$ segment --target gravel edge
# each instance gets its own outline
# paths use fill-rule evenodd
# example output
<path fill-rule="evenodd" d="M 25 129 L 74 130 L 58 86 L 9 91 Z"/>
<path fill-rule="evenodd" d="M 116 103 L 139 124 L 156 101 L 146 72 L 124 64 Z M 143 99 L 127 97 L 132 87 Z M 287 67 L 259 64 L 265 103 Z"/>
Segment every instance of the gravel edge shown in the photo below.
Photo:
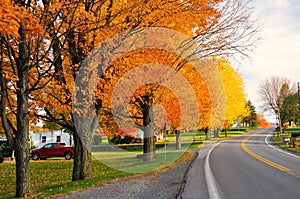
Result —
<path fill-rule="evenodd" d="M 172 166 L 166 170 L 162 172 L 153 174 L 149 174 L 144 176 L 125 179 L 120 179 L 111 183 L 112 184 L 106 184 L 102 186 L 87 189 L 69 194 L 63 196 L 57 197 L 58 199 L 97 198 L 114 199 L 127 198 L 146 199 L 150 198 L 161 199 L 171 199 L 180 198 L 185 186 L 187 178 L 187 174 L 189 170 L 192 166 L 194 161 L 198 156 L 198 154 L 195 149 L 192 158 L 182 163 L 177 164 Z"/>
<path fill-rule="evenodd" d="M 179 188 L 179 191 L 176 196 L 176 199 L 182 199 L 182 193 L 183 193 L 187 182 L 187 178 L 188 172 L 189 172 L 191 167 L 192 167 L 194 163 L 196 158 L 197 158 L 199 154 L 197 150 L 193 156 L 193 158 L 191 159 L 187 169 L 186 170 L 184 174 L 183 180 L 182 183 Z"/>

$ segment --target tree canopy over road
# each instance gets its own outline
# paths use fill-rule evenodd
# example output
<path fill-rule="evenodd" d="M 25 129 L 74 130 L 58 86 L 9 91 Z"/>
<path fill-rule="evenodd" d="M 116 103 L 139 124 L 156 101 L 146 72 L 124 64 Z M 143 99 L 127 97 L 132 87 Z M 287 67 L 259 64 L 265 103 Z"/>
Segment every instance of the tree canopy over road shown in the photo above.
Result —
<path fill-rule="evenodd" d="M 218 108 L 215 102 L 210 103 L 211 98 L 204 98 L 207 94 L 207 88 L 201 79 L 201 74 L 188 64 L 194 59 L 207 58 L 207 60 L 220 60 L 225 67 L 218 69 L 222 71 L 230 71 L 222 76 L 223 81 L 237 81 L 236 87 L 241 95 L 243 86 L 236 72 L 231 69 L 226 57 L 246 57 L 252 49 L 257 40 L 257 33 L 260 27 L 252 17 L 252 11 L 247 2 L 240 0 L 188 0 L 184 1 L 176 0 L 147 0 L 130 1 L 122 0 L 117 1 L 109 0 L 100 1 L 92 0 L 66 0 L 62 1 L 50 0 L 35 1 L 17 0 L 1 0 L 0 5 L 0 55 L 1 121 L 7 138 L 11 146 L 16 151 L 16 197 L 25 197 L 30 193 L 29 134 L 29 125 L 36 123 L 38 119 L 57 124 L 66 129 L 74 135 L 75 151 L 73 174 L 73 180 L 91 178 L 91 145 L 92 137 L 98 125 L 101 112 L 110 100 L 106 94 L 113 89 L 111 81 L 116 81 L 123 74 L 138 64 L 147 63 L 160 63 L 180 72 L 192 86 L 198 99 L 201 116 L 201 126 L 207 126 L 210 122 L 209 112 Z M 157 50 L 152 51 L 151 46 L 144 46 L 144 50 L 139 50 L 128 53 L 106 66 L 111 56 L 97 57 L 97 64 L 94 60 L 84 61 L 96 50 L 115 35 L 125 32 L 124 39 L 129 38 L 148 28 L 155 27 L 165 28 L 186 35 L 189 39 L 179 46 L 183 55 L 186 49 L 191 49 L 191 44 L 197 44 L 189 54 L 185 57 Z M 141 110 L 150 110 L 148 106 L 141 106 L 153 104 L 158 98 L 166 110 L 177 102 L 172 100 L 175 96 L 163 87 L 151 92 L 153 85 L 146 85 L 132 94 L 132 104 L 145 96 L 153 96 L 157 99 L 152 98 L 146 103 L 139 103 Z M 95 95 L 92 108 L 87 101 L 74 101 L 74 96 L 84 96 Z M 233 113 L 235 108 L 239 111 L 241 106 L 245 102 L 238 102 L 238 107 L 233 108 L 226 112 L 226 120 L 232 121 L 234 115 L 242 113 Z M 97 86 L 97 91 L 87 89 L 77 90 L 76 84 L 83 85 L 87 83 Z M 87 77 L 79 73 L 83 66 L 103 66 L 97 71 L 87 67 Z M 119 48 L 118 41 L 111 48 L 109 52 L 116 55 Z M 175 112 L 167 111 L 170 118 L 175 126 L 177 119 L 173 118 Z M 172 43 L 172 39 L 160 35 L 163 42 Z M 143 125 L 148 125 L 150 120 L 144 116 Z M 224 82 L 227 96 L 231 92 Z M 132 107 L 131 114 L 138 111 L 137 107 Z M 236 77 L 226 80 L 229 73 Z M 163 98 L 159 97 L 162 92 L 168 94 Z M 230 106 L 231 100 L 227 100 L 226 105 Z M 217 117 L 218 111 L 211 113 Z M 111 70 L 110 74 L 104 68 Z"/>

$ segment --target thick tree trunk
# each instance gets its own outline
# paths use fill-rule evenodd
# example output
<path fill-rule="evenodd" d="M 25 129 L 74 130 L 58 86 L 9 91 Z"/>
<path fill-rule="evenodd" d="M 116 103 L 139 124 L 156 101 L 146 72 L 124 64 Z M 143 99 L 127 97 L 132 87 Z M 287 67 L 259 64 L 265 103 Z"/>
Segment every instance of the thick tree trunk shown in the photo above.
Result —
<path fill-rule="evenodd" d="M 144 161 L 150 161 L 154 159 L 154 146 L 153 141 L 154 143 L 153 137 L 152 135 L 152 137 L 148 137 L 146 138 L 145 136 L 144 141 Z"/>
<path fill-rule="evenodd" d="M 24 77 L 27 74 L 23 74 L 24 78 L 20 79 L 18 84 L 19 90 L 17 94 L 17 102 L 18 106 L 17 115 L 17 129 L 15 141 L 14 145 L 15 145 L 16 170 L 16 197 L 26 197 L 30 192 L 30 166 L 29 159 L 30 161 L 29 138 L 29 133 L 28 102 L 28 97 L 26 93 L 26 84 L 28 77 Z"/>
<path fill-rule="evenodd" d="M 204 130 L 206 138 L 206 140 L 210 140 L 209 129 L 207 126 Z"/>
<path fill-rule="evenodd" d="M 30 193 L 30 165 L 29 161 L 30 157 L 29 153 L 28 134 L 26 133 L 22 133 L 15 139 L 17 140 L 15 144 L 15 149 L 16 169 L 16 197 L 27 197 Z"/>
<path fill-rule="evenodd" d="M 149 107 L 142 110 L 146 110 L 143 113 L 143 117 L 144 135 L 144 148 L 143 146 L 144 161 L 150 161 L 154 159 L 155 155 L 155 147 L 153 131 L 154 126 L 153 121 L 153 112 L 152 107 Z"/>
<path fill-rule="evenodd" d="M 181 136 L 181 132 L 178 130 L 174 131 L 176 132 L 176 149 L 181 149 L 181 142 L 180 138 Z"/>
<path fill-rule="evenodd" d="M 74 181 L 84 179 L 92 179 L 92 139 L 98 125 L 98 119 L 100 115 L 100 110 L 102 106 L 102 101 L 98 100 L 95 105 L 96 111 L 91 113 L 90 117 L 86 117 L 79 115 L 75 112 L 73 119 L 76 129 L 74 133 L 74 142 L 75 146 L 74 157 L 74 162 L 72 180 Z"/>
<path fill-rule="evenodd" d="M 216 129 L 215 131 L 214 129 L 214 138 L 218 138 L 219 137 L 219 133 L 220 129 Z"/>
<path fill-rule="evenodd" d="M 19 45 L 19 56 L 17 62 L 18 73 L 17 90 L 16 89 L 17 97 L 17 113 L 16 117 L 17 121 L 17 126 L 15 142 L 16 172 L 16 197 L 27 197 L 30 192 L 30 165 L 29 160 L 30 156 L 29 151 L 29 121 L 28 98 L 29 66 L 29 57 L 30 53 L 26 42 L 26 37 L 23 31 L 22 25 L 19 29 L 19 33 L 22 41 Z"/>
<path fill-rule="evenodd" d="M 92 162 L 91 145 L 85 144 L 82 141 L 81 136 L 80 136 L 76 133 L 74 133 L 74 142 L 75 146 L 74 157 L 74 162 L 72 178 L 73 181 L 84 179 L 88 179 L 92 178 L 92 169 L 91 171 L 92 166 Z"/>

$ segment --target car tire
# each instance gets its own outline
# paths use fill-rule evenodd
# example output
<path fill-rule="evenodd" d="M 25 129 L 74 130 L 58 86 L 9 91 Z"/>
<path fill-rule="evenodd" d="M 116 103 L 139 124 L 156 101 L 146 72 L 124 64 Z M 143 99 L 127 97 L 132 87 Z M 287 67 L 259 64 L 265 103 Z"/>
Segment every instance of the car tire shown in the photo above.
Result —
<path fill-rule="evenodd" d="M 32 155 L 32 159 L 35 160 L 39 160 L 40 159 L 40 155 L 37 153 L 33 153 Z"/>
<path fill-rule="evenodd" d="M 68 150 L 65 154 L 65 159 L 68 160 L 72 159 L 72 153 L 69 151 Z"/>

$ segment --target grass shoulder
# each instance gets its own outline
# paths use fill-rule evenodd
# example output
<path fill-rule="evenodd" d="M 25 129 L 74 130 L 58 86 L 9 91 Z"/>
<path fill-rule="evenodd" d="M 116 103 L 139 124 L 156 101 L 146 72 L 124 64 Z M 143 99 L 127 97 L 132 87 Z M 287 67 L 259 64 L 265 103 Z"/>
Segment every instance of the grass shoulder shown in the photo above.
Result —
<path fill-rule="evenodd" d="M 288 128 L 284 129 L 284 132 L 279 134 L 278 133 L 274 133 L 272 140 L 275 145 L 283 149 L 291 152 L 296 154 L 300 156 L 300 147 L 296 147 L 298 146 L 294 143 L 296 142 L 300 142 L 299 138 L 300 132 L 300 127 L 298 126 L 299 127 Z"/>

